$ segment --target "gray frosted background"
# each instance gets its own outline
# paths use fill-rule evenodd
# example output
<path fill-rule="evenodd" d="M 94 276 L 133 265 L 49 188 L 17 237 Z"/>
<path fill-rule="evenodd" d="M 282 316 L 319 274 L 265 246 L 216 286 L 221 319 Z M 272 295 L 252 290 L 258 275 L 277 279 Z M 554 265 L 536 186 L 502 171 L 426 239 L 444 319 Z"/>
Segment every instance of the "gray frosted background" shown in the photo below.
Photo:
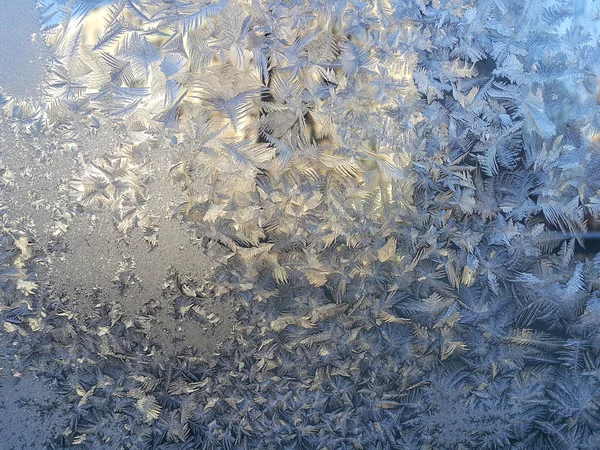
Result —
<path fill-rule="evenodd" d="M 0 0 L 1 12 L 0 17 L 0 85 L 12 95 L 19 97 L 32 97 L 39 96 L 47 55 L 44 51 L 43 39 L 40 32 L 39 19 L 35 6 L 35 0 Z"/>

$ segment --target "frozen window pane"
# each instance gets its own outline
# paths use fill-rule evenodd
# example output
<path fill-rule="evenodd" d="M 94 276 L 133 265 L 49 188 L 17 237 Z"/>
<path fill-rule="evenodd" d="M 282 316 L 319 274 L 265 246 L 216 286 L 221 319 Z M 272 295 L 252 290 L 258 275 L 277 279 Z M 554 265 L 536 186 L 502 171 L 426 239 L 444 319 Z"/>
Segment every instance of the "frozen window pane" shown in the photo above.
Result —
<path fill-rule="evenodd" d="M 563 449 L 600 450 L 600 50 L 597 31 L 598 5 L 581 0 L 0 0 L 0 412 L 0 448 L 163 449 Z"/>

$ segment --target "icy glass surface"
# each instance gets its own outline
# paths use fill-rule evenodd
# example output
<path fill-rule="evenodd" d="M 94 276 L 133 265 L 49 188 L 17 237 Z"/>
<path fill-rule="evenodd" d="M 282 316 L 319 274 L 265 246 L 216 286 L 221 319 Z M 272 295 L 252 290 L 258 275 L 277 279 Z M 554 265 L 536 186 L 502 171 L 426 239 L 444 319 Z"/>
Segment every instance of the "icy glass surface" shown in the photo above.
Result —
<path fill-rule="evenodd" d="M 597 3 L 584 1 L 500 0 L 169 0 L 0 0 L 0 449 L 458 449 L 600 449 L 600 56 Z"/>

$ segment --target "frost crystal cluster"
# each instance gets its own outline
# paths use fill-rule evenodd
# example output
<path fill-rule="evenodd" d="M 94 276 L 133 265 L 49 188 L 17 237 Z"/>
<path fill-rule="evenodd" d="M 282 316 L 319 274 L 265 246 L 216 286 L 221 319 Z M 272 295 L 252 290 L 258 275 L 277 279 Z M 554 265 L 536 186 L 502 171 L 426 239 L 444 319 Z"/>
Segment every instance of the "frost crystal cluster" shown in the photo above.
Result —
<path fill-rule="evenodd" d="M 0 89 L 0 322 L 0 376 L 49 385 L 60 401 L 36 414 L 54 414 L 60 406 L 64 421 L 35 448 L 144 449 L 599 449 L 600 445 L 600 258 L 595 222 L 600 215 L 600 47 L 593 23 L 595 7 L 584 2 L 528 0 L 40 0 L 40 34 L 51 52 L 39 98 L 20 98 Z"/>

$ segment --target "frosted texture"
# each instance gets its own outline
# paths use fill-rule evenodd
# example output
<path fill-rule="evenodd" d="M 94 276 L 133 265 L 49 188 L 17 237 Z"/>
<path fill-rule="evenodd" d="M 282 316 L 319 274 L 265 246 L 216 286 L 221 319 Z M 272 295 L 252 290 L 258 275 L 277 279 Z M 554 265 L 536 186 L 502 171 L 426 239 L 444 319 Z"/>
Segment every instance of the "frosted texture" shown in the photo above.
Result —
<path fill-rule="evenodd" d="M 600 213 L 600 52 L 594 3 L 505 0 L 358 1 L 48 0 L 36 4 L 39 24 L 29 3 L 3 2 L 0 83 L 0 409 L 11 412 L 0 419 L 0 447 L 119 449 L 600 449 L 600 254 L 598 220 Z M 39 91 L 31 69 L 28 60 L 41 69 Z"/>

